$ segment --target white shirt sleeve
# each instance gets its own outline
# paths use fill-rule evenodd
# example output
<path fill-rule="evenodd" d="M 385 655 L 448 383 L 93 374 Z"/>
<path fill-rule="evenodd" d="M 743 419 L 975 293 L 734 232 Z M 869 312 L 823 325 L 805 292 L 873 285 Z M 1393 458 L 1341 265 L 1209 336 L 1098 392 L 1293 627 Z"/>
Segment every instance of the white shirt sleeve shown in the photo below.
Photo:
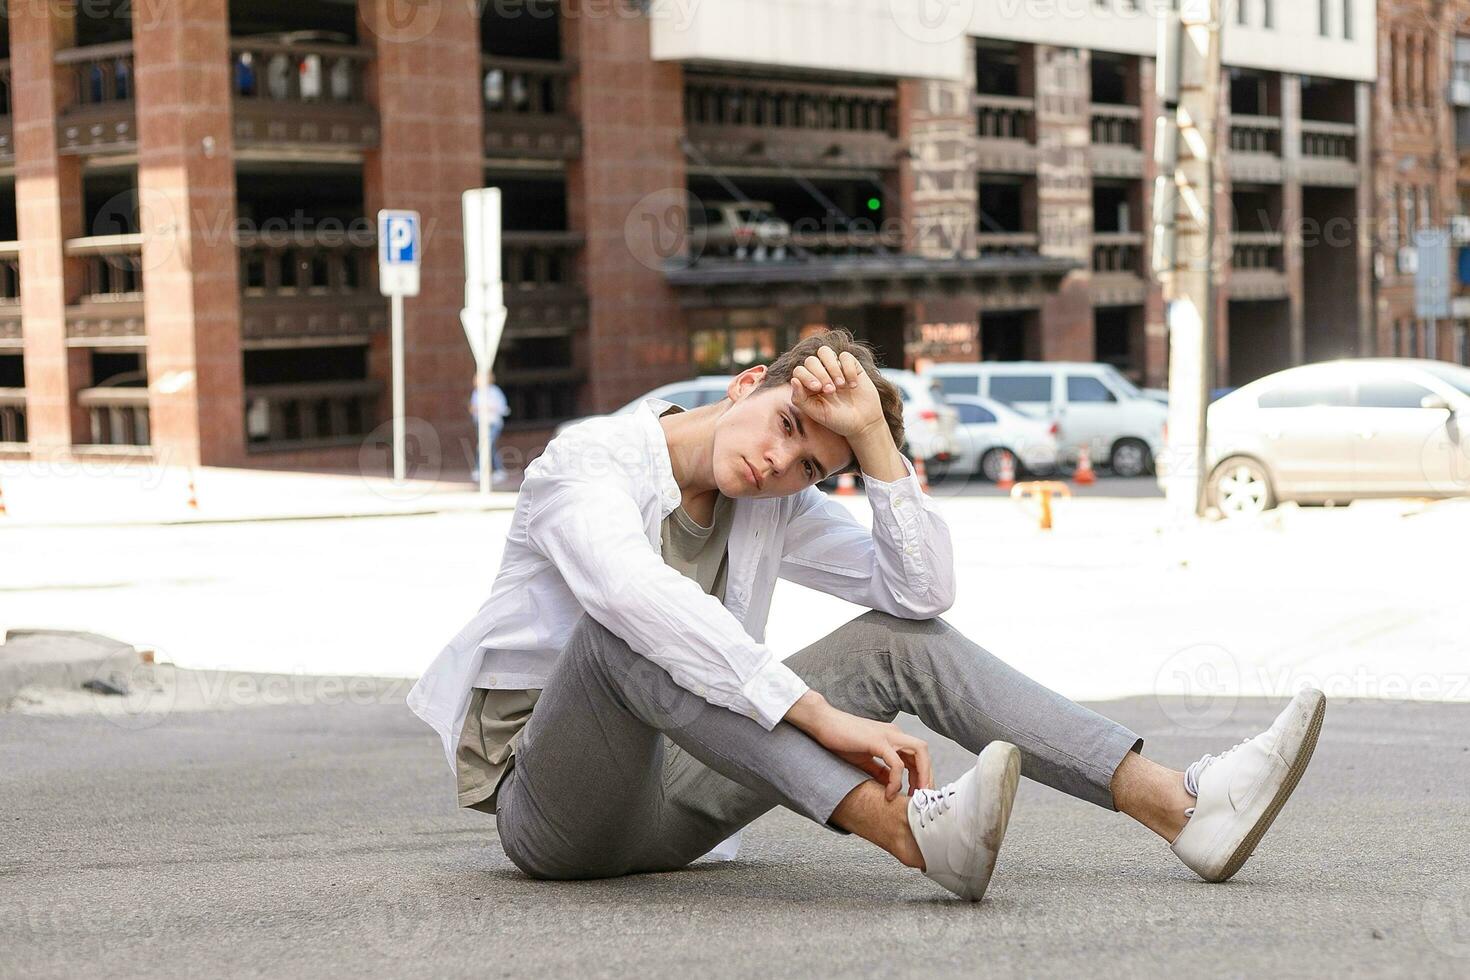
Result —
<path fill-rule="evenodd" d="M 953 605 L 955 594 L 954 554 L 950 529 L 918 482 L 911 463 L 904 459 L 909 475 L 888 483 L 863 475 L 864 485 L 874 518 L 871 530 L 858 522 L 847 508 L 812 486 L 802 493 L 785 532 L 780 577 L 876 610 L 912 620 L 939 616 Z"/>
<path fill-rule="evenodd" d="M 529 475 L 520 493 L 530 501 L 524 512 L 526 542 L 553 563 L 583 608 L 635 651 L 667 671 L 677 684 L 713 704 L 752 718 L 768 730 L 775 726 L 808 686 L 764 645 L 754 640 L 722 603 L 664 562 L 648 541 L 638 506 L 621 479 L 568 477 L 544 473 Z"/>

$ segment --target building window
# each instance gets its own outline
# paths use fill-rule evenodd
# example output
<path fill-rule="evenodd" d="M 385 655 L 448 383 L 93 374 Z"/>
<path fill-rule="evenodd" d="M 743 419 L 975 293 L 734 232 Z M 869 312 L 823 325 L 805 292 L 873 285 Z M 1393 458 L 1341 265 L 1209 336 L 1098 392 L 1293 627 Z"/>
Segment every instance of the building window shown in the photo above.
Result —
<path fill-rule="evenodd" d="M 1342 12 L 1343 24 L 1343 37 L 1348 40 L 1352 40 L 1354 36 L 1353 25 L 1353 19 L 1352 0 L 1343 0 Z"/>
<path fill-rule="evenodd" d="M 1248 14 L 1249 10 L 1249 0 L 1237 0 L 1237 23 L 1241 26 L 1248 26 L 1249 20 Z"/>
<path fill-rule="evenodd" d="M 1274 0 L 1263 0 L 1263 27 L 1267 29 L 1274 29 Z"/>
<path fill-rule="evenodd" d="M 1330 37 L 1330 26 L 1329 22 L 1330 18 L 1329 0 L 1319 0 L 1318 4 L 1319 10 L 1319 34 L 1324 37 Z"/>

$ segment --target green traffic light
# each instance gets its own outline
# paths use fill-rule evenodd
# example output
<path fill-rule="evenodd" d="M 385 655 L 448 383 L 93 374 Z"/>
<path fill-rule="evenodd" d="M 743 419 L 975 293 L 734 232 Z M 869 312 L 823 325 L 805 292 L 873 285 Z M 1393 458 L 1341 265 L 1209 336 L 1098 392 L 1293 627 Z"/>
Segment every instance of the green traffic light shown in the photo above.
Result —
<path fill-rule="evenodd" d="M 872 197 L 867 200 L 867 208 L 871 211 L 876 211 L 880 209 L 881 205 L 880 199 L 876 197 Z"/>

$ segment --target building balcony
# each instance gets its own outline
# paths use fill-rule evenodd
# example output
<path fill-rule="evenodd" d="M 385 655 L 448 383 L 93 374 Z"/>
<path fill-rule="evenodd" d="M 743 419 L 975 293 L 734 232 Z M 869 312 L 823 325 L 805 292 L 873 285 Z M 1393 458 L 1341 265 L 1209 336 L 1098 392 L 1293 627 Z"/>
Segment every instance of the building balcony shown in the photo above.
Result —
<path fill-rule="evenodd" d="M 67 102 L 61 107 L 57 121 L 60 152 L 68 154 L 120 153 L 133 152 L 137 147 L 137 130 L 135 117 L 133 43 L 126 41 L 57 51 L 55 63 L 70 75 L 70 83 L 65 87 Z"/>
<path fill-rule="evenodd" d="M 578 263 L 584 239 L 579 233 L 551 231 L 513 231 L 502 234 L 502 273 L 507 319 L 505 327 L 505 339 L 565 336 L 586 328 L 588 320 L 587 296 L 578 274 Z"/>
<path fill-rule="evenodd" d="M 376 109 L 366 99 L 366 78 L 373 53 L 369 48 L 327 43 L 301 43 L 272 40 L 231 39 L 234 142 L 240 154 L 332 150 L 361 151 L 378 145 L 379 125 Z"/>
<path fill-rule="evenodd" d="M 1353 124 L 1307 120 L 1302 120 L 1301 179 L 1304 184 L 1343 187 L 1356 187 L 1359 179 L 1357 159 L 1357 129 Z"/>
<path fill-rule="evenodd" d="M 80 347 L 103 346 L 141 346 L 144 342 L 142 253 L 143 236 L 138 234 L 94 236 L 68 240 L 64 245 L 64 255 L 80 260 L 82 268 L 82 286 L 77 301 L 66 308 L 66 330 L 68 346 Z"/>
<path fill-rule="evenodd" d="M 809 170 L 887 170 L 896 166 L 898 151 L 895 86 L 867 86 L 689 73 L 684 79 L 685 120 L 691 171 L 713 167 L 798 168 Z"/>
<path fill-rule="evenodd" d="M 574 65 L 568 62 L 483 56 L 482 61 L 482 96 L 485 111 L 484 150 L 486 158 L 507 159 L 568 160 L 579 158 L 581 151 L 580 123 L 571 111 L 571 82 L 576 70 Z"/>
<path fill-rule="evenodd" d="M 150 445 L 148 390 L 145 386 L 133 387 L 102 387 L 83 389 L 78 394 L 78 404 L 87 411 L 89 422 L 89 441 L 75 447 L 86 450 L 127 454 L 147 450 Z"/>
<path fill-rule="evenodd" d="M 282 234 L 241 233 L 237 239 L 240 267 L 242 344 L 248 349 L 311 341 L 362 340 L 388 326 L 388 300 L 379 293 L 376 278 L 376 234 L 344 231 Z"/>
<path fill-rule="evenodd" d="M 22 388 L 0 388 L 0 451 L 20 449 L 28 442 L 26 391 Z"/>
<path fill-rule="evenodd" d="M 21 323 L 19 257 L 20 243 L 16 241 L 0 242 L 0 350 L 21 347 Z"/>
<path fill-rule="evenodd" d="M 1144 236 L 1142 232 L 1095 232 L 1093 236 L 1091 289 L 1095 305 L 1129 305 L 1144 302 L 1149 287 L 1144 261 Z"/>
<path fill-rule="evenodd" d="M 1281 153 L 1281 120 L 1277 117 L 1241 115 L 1231 115 L 1229 120 L 1230 174 L 1235 182 L 1255 182 L 1280 183 L 1284 177 Z"/>
<path fill-rule="evenodd" d="M 14 158 L 13 131 L 12 133 L 11 66 L 9 59 L 0 59 L 0 164 L 7 164 L 13 162 Z"/>
<path fill-rule="evenodd" d="M 1035 100 L 1030 97 L 976 94 L 973 101 L 977 122 L 977 169 L 982 172 L 1015 173 L 1033 173 L 1038 167 L 1038 154 L 1035 142 Z"/>
<path fill-rule="evenodd" d="M 1040 240 L 1039 234 L 1032 232 L 983 232 L 976 235 L 976 245 L 979 255 L 983 257 L 1028 256 L 1037 254 Z"/>
<path fill-rule="evenodd" d="M 247 448 L 250 452 L 324 448 L 357 444 L 377 426 L 378 407 L 385 386 L 377 379 L 255 385 L 245 388 Z"/>
<path fill-rule="evenodd" d="M 1285 272 L 1283 242 L 1283 235 L 1278 232 L 1237 232 L 1232 234 L 1232 259 L 1228 287 L 1229 298 L 1233 300 L 1259 300 L 1286 299 L 1289 294 L 1289 286 Z"/>
<path fill-rule="evenodd" d="M 1141 179 L 1144 171 L 1141 137 L 1141 111 L 1138 106 L 1094 103 L 1091 107 L 1091 165 L 1094 176 Z"/>

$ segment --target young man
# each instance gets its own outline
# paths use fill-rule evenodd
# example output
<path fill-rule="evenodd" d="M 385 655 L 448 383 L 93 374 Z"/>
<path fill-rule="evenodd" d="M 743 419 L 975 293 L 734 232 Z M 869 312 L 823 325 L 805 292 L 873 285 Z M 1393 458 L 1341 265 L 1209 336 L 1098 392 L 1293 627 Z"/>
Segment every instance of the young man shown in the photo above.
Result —
<path fill-rule="evenodd" d="M 527 875 L 557 880 L 676 869 L 709 852 L 733 856 L 739 829 L 778 804 L 840 832 L 858 834 L 965 899 L 983 896 L 1006 830 L 1020 772 L 1084 800 L 1128 814 L 1171 843 L 1180 860 L 1207 880 L 1222 881 L 1238 871 L 1294 787 L 1315 748 L 1325 703 L 1318 690 L 1298 695 L 1267 732 L 1178 772 L 1144 758 L 1137 735 L 1029 680 L 938 618 L 956 599 L 950 531 L 904 458 L 901 396 L 879 373 L 870 350 L 840 330 L 804 340 L 769 366 L 751 367 L 731 380 L 724 401 L 688 411 L 651 398 L 632 414 L 590 420 L 566 430 L 528 467 L 491 597 L 415 685 L 408 702 L 440 734 L 464 805 L 495 813 L 503 851 Z M 772 592 L 779 576 L 872 609 L 782 662 L 762 643 Z M 904 710 L 979 755 L 975 765 L 956 782 L 935 788 L 926 744 L 891 723 Z M 870 531 L 814 484 L 847 468 L 861 471 L 874 515 Z"/>

